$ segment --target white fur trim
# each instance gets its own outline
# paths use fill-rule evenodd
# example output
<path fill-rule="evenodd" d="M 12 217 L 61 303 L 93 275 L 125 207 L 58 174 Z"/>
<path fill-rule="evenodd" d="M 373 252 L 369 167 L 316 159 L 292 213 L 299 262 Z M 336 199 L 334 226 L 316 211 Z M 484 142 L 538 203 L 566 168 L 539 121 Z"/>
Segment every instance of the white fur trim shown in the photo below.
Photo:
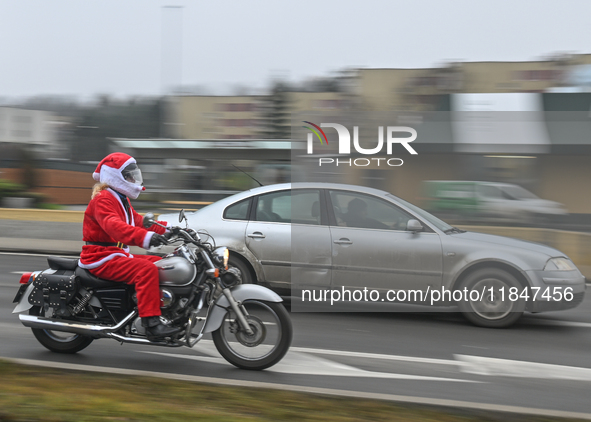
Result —
<path fill-rule="evenodd" d="M 82 264 L 80 260 L 78 262 L 78 266 L 85 269 L 92 269 L 96 268 L 100 266 L 106 262 L 118 256 L 127 257 L 129 257 L 127 255 L 120 253 L 114 253 L 109 255 L 98 261 L 94 262 L 90 264 Z M 129 256 L 132 257 L 134 256 Z"/>
<path fill-rule="evenodd" d="M 152 238 L 155 233 L 156 232 L 153 232 L 149 231 L 146 235 L 144 239 L 142 247 L 147 250 L 151 247 L 149 245 Z"/>
<path fill-rule="evenodd" d="M 127 213 L 120 197 L 117 193 L 110 188 L 107 188 L 107 192 L 108 190 L 117 200 L 120 204 L 123 210 L 125 217 L 126 223 L 135 227 L 133 219 L 130 223 L 129 218 L 128 213 Z"/>

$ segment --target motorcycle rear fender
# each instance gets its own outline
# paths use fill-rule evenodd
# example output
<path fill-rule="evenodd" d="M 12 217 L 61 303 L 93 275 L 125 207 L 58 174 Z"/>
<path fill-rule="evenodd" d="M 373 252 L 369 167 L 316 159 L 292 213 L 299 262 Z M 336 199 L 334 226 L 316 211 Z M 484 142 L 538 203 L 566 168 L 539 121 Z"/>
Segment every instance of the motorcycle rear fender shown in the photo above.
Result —
<path fill-rule="evenodd" d="M 250 299 L 271 302 L 283 302 L 282 298 L 274 292 L 267 288 L 259 285 L 249 284 L 242 285 L 239 285 L 231 289 L 232 294 L 236 301 L 241 302 Z M 222 323 L 230 305 L 227 299 L 223 294 L 215 302 L 213 305 L 202 332 L 203 334 L 215 331 L 220 327 Z"/>
<path fill-rule="evenodd" d="M 16 307 L 15 308 L 12 313 L 17 313 L 22 312 L 28 310 L 33 306 L 30 304 L 28 299 L 34 287 L 33 283 L 31 282 L 24 293 L 21 297 Z"/>

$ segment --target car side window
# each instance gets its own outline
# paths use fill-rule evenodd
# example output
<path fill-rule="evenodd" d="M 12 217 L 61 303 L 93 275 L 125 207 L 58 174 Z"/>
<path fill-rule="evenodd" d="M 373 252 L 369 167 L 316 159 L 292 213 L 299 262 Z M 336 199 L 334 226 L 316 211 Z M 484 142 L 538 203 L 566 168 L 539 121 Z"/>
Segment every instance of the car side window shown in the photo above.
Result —
<path fill-rule="evenodd" d="M 500 199 L 502 198 L 502 194 L 500 190 L 497 187 L 488 185 L 482 185 L 479 187 L 479 191 L 482 197 L 489 198 Z"/>
<path fill-rule="evenodd" d="M 320 224 L 320 194 L 318 190 L 301 190 L 284 191 L 266 194 L 259 196 L 255 215 L 255 221 L 280 222 L 285 223 L 308 224 L 316 225 Z"/>
<path fill-rule="evenodd" d="M 392 230 L 406 230 L 408 220 L 416 218 L 403 210 L 385 201 L 365 195 L 352 192 L 340 191 L 331 191 L 330 196 L 338 226 L 349 227 Z"/>
<path fill-rule="evenodd" d="M 229 206 L 225 210 L 223 216 L 224 219 L 239 220 L 248 220 L 248 213 L 250 206 L 251 198 L 243 200 Z"/>

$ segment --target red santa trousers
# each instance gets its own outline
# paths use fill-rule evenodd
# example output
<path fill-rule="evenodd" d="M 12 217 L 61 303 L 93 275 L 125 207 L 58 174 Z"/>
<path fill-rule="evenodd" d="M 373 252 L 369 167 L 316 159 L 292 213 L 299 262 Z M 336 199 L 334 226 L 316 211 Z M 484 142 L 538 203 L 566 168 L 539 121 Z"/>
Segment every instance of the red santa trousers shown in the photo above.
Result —
<path fill-rule="evenodd" d="M 162 257 L 146 255 L 134 255 L 133 258 L 119 256 L 115 257 L 96 268 L 89 271 L 96 276 L 105 280 L 121 282 L 135 285 L 137 296 L 139 312 L 140 317 L 161 316 L 160 303 L 160 294 L 158 268 L 153 264 Z"/>

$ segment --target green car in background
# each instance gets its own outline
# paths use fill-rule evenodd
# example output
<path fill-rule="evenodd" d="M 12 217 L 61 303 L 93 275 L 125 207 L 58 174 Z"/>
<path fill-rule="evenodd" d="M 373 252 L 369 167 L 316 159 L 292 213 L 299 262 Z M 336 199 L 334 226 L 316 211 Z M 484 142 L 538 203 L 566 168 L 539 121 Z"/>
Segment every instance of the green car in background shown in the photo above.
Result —
<path fill-rule="evenodd" d="M 474 220 L 498 220 L 525 223 L 529 223 L 533 221 L 544 221 L 568 214 L 567 208 L 558 202 L 542 199 L 520 186 L 513 184 L 492 182 L 470 181 L 426 181 L 422 183 L 426 209 L 435 214 L 447 217 Z"/>

